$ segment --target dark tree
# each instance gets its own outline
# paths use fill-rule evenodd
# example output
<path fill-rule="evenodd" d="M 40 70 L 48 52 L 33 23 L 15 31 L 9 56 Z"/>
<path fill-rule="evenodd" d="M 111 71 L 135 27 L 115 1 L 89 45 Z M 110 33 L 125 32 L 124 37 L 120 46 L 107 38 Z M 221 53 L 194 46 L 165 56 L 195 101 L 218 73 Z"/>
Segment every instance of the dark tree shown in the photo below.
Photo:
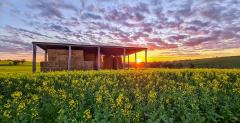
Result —
<path fill-rule="evenodd" d="M 13 65 L 18 65 L 22 62 L 19 60 L 14 60 L 12 61 Z"/>
<path fill-rule="evenodd" d="M 195 67 L 194 64 L 190 63 L 189 66 L 190 68 L 194 68 Z"/>
<path fill-rule="evenodd" d="M 21 62 L 19 63 L 23 64 L 27 61 L 24 59 L 23 59 L 19 61 Z"/>

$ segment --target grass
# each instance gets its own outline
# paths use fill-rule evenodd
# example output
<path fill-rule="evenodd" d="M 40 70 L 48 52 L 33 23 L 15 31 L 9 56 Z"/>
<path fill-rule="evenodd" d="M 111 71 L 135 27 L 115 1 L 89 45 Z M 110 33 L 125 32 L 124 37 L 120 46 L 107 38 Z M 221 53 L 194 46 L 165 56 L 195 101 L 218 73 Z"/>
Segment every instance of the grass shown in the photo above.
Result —
<path fill-rule="evenodd" d="M 10 65 L 8 61 L 0 61 L 0 72 L 32 72 L 32 63 L 28 61 L 23 64 L 17 65 Z M 40 66 L 38 62 L 37 65 L 37 71 L 40 71 L 39 68 L 40 70 Z"/>
<path fill-rule="evenodd" d="M 211 67 L 218 68 L 240 68 L 240 56 L 232 56 L 228 57 L 224 57 L 210 58 L 202 59 L 192 60 L 188 60 L 178 61 L 184 65 L 182 66 L 186 66 L 188 64 L 192 64 L 196 67 L 203 68 L 207 67 L 206 68 L 210 67 L 211 69 Z"/>

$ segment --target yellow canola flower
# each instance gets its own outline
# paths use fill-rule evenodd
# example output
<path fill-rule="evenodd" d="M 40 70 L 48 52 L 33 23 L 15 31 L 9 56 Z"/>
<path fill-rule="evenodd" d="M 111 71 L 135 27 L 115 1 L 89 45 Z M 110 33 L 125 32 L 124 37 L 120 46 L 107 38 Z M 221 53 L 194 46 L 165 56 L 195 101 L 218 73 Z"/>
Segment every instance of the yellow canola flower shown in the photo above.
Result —
<path fill-rule="evenodd" d="M 141 114 L 137 113 L 132 116 L 134 116 L 133 119 L 134 122 L 139 122 L 140 116 L 140 115 Z"/>
<path fill-rule="evenodd" d="M 36 109 L 31 109 L 31 118 L 34 118 L 38 116 L 38 113 Z"/>
<path fill-rule="evenodd" d="M 7 118 L 11 118 L 11 111 L 10 110 L 6 110 L 5 112 L 4 110 L 3 116 Z"/>
<path fill-rule="evenodd" d="M 89 109 L 88 109 L 84 111 L 84 116 L 82 117 L 86 120 L 88 120 L 92 118 L 92 117 L 91 113 Z"/>
<path fill-rule="evenodd" d="M 140 90 L 138 89 L 134 92 L 136 100 L 139 104 L 144 98 L 144 97 Z"/>
<path fill-rule="evenodd" d="M 132 107 L 133 106 L 129 103 L 125 105 L 124 109 L 121 109 L 123 113 L 124 116 L 127 116 L 131 113 Z"/>
<path fill-rule="evenodd" d="M 84 93 L 80 93 L 79 96 L 81 99 L 84 99 L 85 97 Z"/>
<path fill-rule="evenodd" d="M 99 104 L 102 102 L 102 96 L 98 93 L 97 92 L 95 98 L 96 96 L 96 103 Z"/>
<path fill-rule="evenodd" d="M 34 94 L 32 97 L 33 102 L 34 101 L 38 101 L 39 99 L 38 95 Z"/>
<path fill-rule="evenodd" d="M 61 89 L 58 90 L 58 94 L 64 101 L 67 97 L 67 95 L 65 90 Z"/>
<path fill-rule="evenodd" d="M 4 96 L 0 95 L 0 100 L 3 99 Z"/>
<path fill-rule="evenodd" d="M 122 106 L 124 97 L 123 94 L 120 94 L 116 100 L 117 104 L 117 106 Z"/>
<path fill-rule="evenodd" d="M 151 103 L 155 102 L 157 97 L 157 92 L 153 90 L 151 90 L 148 95 L 149 101 Z"/>
<path fill-rule="evenodd" d="M 20 111 L 24 110 L 26 106 L 25 102 L 21 102 L 18 106 L 17 110 Z"/>
<path fill-rule="evenodd" d="M 3 106 L 6 108 L 10 108 L 11 104 L 10 106 L 10 103 L 7 103 Z"/>
<path fill-rule="evenodd" d="M 72 84 L 75 86 L 77 86 L 79 82 L 78 80 L 72 80 Z"/>
<path fill-rule="evenodd" d="M 20 91 L 15 91 L 15 92 L 11 94 L 11 97 L 15 99 L 16 99 L 22 96 L 22 92 Z"/>
<path fill-rule="evenodd" d="M 73 108 L 76 108 L 77 106 L 77 102 L 73 100 L 70 100 L 69 102 L 69 106 Z"/>

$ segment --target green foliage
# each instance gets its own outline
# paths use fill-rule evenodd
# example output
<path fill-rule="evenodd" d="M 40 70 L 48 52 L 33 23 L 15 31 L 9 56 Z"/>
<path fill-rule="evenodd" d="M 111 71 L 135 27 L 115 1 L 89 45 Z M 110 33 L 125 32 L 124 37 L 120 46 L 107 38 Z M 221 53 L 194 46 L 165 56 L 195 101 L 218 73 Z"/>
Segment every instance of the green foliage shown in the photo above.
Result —
<path fill-rule="evenodd" d="M 0 74 L 0 122 L 91 122 L 100 122 L 104 123 L 109 122 L 160 122 L 164 123 L 177 122 L 193 123 L 210 122 L 240 122 L 240 70 L 234 70 L 200 69 L 183 69 L 179 70 L 169 69 L 149 69 L 145 70 L 90 71 L 56 72 L 30 74 L 22 73 Z"/>

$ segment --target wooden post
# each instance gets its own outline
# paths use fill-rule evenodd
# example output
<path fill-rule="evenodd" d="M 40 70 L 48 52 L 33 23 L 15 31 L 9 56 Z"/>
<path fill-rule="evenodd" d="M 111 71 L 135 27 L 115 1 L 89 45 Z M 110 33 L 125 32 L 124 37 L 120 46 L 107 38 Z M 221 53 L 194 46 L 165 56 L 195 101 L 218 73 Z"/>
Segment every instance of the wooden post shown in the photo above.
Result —
<path fill-rule="evenodd" d="M 135 50 L 135 68 L 137 68 L 137 54 Z"/>
<path fill-rule="evenodd" d="M 36 71 L 36 44 L 33 44 L 33 52 L 32 65 L 32 72 L 35 73 Z"/>
<path fill-rule="evenodd" d="M 129 63 L 129 53 L 128 56 L 128 70 L 130 68 Z"/>
<path fill-rule="evenodd" d="M 97 58 L 97 70 L 100 70 L 100 61 L 101 63 L 100 55 L 101 55 L 100 51 L 100 47 L 98 47 Z"/>
<path fill-rule="evenodd" d="M 70 45 L 68 51 L 69 52 L 68 57 L 68 70 L 71 70 L 71 57 L 72 53 L 71 55 L 72 49 Z"/>
<path fill-rule="evenodd" d="M 125 60 L 126 52 L 126 48 L 123 48 L 123 69 L 125 69 Z"/>
<path fill-rule="evenodd" d="M 47 58 L 48 60 L 47 55 L 47 49 L 45 50 L 44 61 L 47 62 Z"/>
<path fill-rule="evenodd" d="M 148 65 L 147 64 L 147 49 L 145 49 L 145 67 L 146 69 Z"/>

